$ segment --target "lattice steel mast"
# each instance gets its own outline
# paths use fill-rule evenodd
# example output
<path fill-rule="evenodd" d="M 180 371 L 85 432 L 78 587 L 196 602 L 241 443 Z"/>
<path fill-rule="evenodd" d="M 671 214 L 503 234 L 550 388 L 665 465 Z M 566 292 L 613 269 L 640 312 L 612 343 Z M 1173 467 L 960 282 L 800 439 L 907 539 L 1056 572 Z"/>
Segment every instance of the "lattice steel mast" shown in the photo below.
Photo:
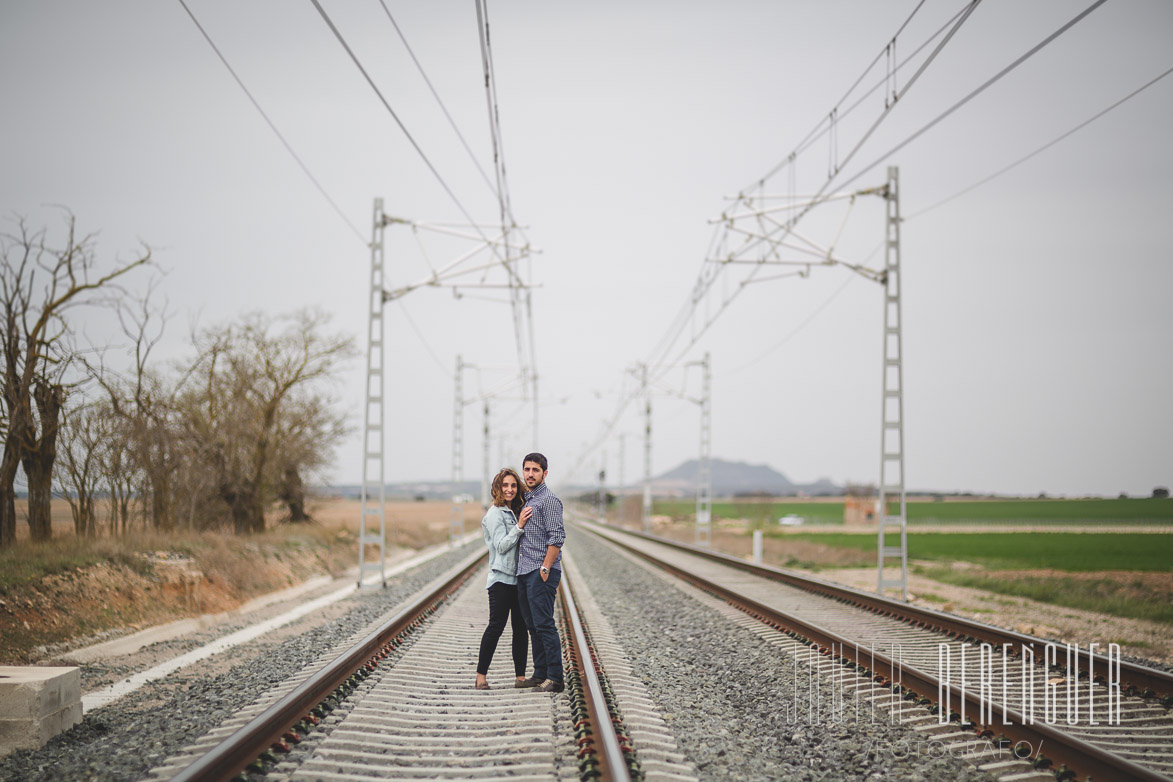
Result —
<path fill-rule="evenodd" d="M 482 489 L 481 493 L 482 509 L 487 510 L 491 503 L 490 488 L 490 408 L 489 401 L 486 397 L 483 402 L 483 430 L 482 453 L 483 462 L 482 475 Z"/>
<path fill-rule="evenodd" d="M 374 200 L 371 248 L 370 284 L 368 302 L 368 341 L 366 379 L 364 395 L 363 462 L 360 496 L 359 570 L 357 583 L 361 588 L 366 572 L 377 570 L 380 575 L 380 582 L 385 588 L 386 580 L 384 567 L 386 520 L 385 516 L 384 447 L 384 354 L 383 350 L 384 334 L 383 306 L 384 302 L 384 232 L 389 220 L 383 213 L 383 200 L 378 198 Z M 365 555 L 367 545 L 378 546 L 377 562 L 368 562 Z M 368 531 L 368 521 L 378 518 L 378 535 Z M 372 505 L 377 495 L 378 505 Z"/>
<path fill-rule="evenodd" d="M 462 387 L 463 365 L 461 356 L 457 354 L 455 366 L 455 380 L 453 418 L 452 463 L 449 543 L 454 544 L 463 534 L 463 495 L 460 484 L 463 478 L 463 413 L 464 403 Z"/>
<path fill-rule="evenodd" d="M 907 600 L 907 524 L 904 470 L 904 416 L 903 403 L 901 294 L 899 180 L 897 167 L 888 167 L 888 184 L 884 193 L 886 208 L 885 264 L 883 282 L 885 287 L 884 310 L 884 325 L 881 458 L 879 490 L 876 512 L 878 524 L 877 559 L 877 591 L 882 594 L 886 589 L 900 587 L 902 599 Z M 899 559 L 899 578 L 885 578 L 885 570 L 895 570 L 897 565 L 885 563 Z M 899 536 L 899 545 L 888 545 L 886 538 L 897 529 Z M 889 501 L 898 500 L 898 513 L 889 514 Z"/>
<path fill-rule="evenodd" d="M 696 531 L 695 544 L 706 547 L 710 546 L 711 518 L 711 375 L 710 355 L 707 351 L 702 362 L 702 390 L 699 402 L 701 410 L 700 431 L 700 448 L 698 466 L 696 512 Z"/>
<path fill-rule="evenodd" d="M 648 369 L 647 364 L 640 365 L 641 380 L 645 398 L 644 474 L 641 519 L 641 526 L 644 531 L 650 531 L 652 510 L 652 491 L 651 487 L 652 475 L 652 416 L 651 393 L 648 383 Z"/>

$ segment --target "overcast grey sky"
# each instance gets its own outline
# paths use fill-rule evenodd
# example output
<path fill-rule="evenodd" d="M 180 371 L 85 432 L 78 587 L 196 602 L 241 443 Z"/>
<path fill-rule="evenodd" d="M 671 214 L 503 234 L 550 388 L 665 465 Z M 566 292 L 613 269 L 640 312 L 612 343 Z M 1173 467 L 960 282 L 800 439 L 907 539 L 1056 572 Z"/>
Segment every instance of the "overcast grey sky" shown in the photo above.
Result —
<path fill-rule="evenodd" d="M 168 273 L 162 287 L 174 313 L 164 353 L 181 356 L 190 324 L 317 305 L 333 312 L 337 329 L 364 334 L 372 199 L 383 197 L 389 214 L 425 221 L 463 219 L 309 2 L 189 0 L 189 6 L 289 142 L 359 231 L 361 239 L 324 201 L 229 75 L 178 2 L 1 2 L 0 7 L 0 105 L 4 106 L 0 211 L 54 227 L 62 203 L 99 236 L 104 258 L 128 257 L 141 239 Z M 492 428 L 513 435 L 490 449 L 494 469 L 536 447 L 550 456 L 553 482 L 590 479 L 603 457 L 596 450 L 577 476 L 566 475 L 614 409 L 626 368 L 648 356 L 688 297 L 725 199 L 769 171 L 825 116 L 911 13 L 917 2 L 489 2 L 501 122 L 514 211 L 541 252 L 532 264 L 536 349 L 542 396 L 540 441 L 533 444 L 524 404 L 496 401 Z M 1173 241 L 1168 230 L 1173 176 L 1173 76 L 1006 175 L 903 224 L 907 481 L 912 488 L 1034 494 L 1141 494 L 1173 482 Z M 810 277 L 750 285 L 685 358 L 713 355 L 713 455 L 774 466 L 794 480 L 876 481 L 879 469 L 881 288 L 840 268 L 815 268 Z M 1161 0 L 1113 0 L 852 186 L 883 185 L 886 165 L 900 166 L 903 214 L 910 217 L 1050 141 L 1173 66 L 1173 5 Z M 388 481 L 447 477 L 451 468 L 452 363 L 507 364 L 516 356 L 507 306 L 421 289 L 388 308 Z M 1075 16 L 1089 3 L 985 0 L 851 163 L 870 163 Z M 494 220 L 496 203 L 429 94 L 377 0 L 326 0 L 323 4 L 404 123 L 477 220 Z M 483 165 L 491 171 L 488 124 L 473 1 L 386 2 Z M 665 471 L 698 452 L 698 409 L 689 402 L 665 397 L 654 402 L 654 471 Z M 836 255 L 862 263 L 883 239 L 883 203 L 861 198 L 844 224 Z M 428 268 L 409 230 L 388 230 L 389 284 L 415 282 Z M 897 57 L 909 54 L 964 4 L 929 0 L 897 41 Z M 811 192 L 827 178 L 828 142 L 823 139 L 797 160 L 797 188 Z M 641 426 L 633 406 L 615 430 L 626 433 L 625 478 L 637 481 L 642 468 Z M 481 474 L 480 411 L 466 409 L 466 478 Z M 884 108 L 878 93 L 839 132 L 841 155 Z M 358 482 L 361 456 L 357 437 L 340 449 L 333 481 Z M 362 362 L 356 360 L 339 388 L 361 424 Z M 843 215 L 813 216 L 808 230 L 830 242 Z M 698 376 L 673 369 L 664 383 L 696 394 Z M 612 484 L 618 477 L 618 439 L 604 445 Z M 438 242 L 424 248 L 437 264 L 461 249 Z M 496 382 L 489 372 L 466 377 L 469 394 Z"/>

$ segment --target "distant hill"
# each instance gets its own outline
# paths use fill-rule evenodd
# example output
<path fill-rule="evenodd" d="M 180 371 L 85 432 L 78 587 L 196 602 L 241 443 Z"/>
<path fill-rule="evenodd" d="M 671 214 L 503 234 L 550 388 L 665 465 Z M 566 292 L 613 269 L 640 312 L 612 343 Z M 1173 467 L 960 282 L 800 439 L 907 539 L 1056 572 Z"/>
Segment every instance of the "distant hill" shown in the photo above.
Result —
<path fill-rule="evenodd" d="M 799 493 L 814 495 L 839 495 L 843 493 L 843 488 L 824 478 L 809 484 L 795 484 L 784 475 L 768 465 L 755 465 L 742 462 L 732 462 L 714 458 L 711 462 L 712 493 L 716 496 L 729 496 L 737 494 L 761 493 L 775 495 L 793 495 Z M 653 492 L 658 494 L 695 493 L 699 460 L 691 459 L 653 479 Z"/>

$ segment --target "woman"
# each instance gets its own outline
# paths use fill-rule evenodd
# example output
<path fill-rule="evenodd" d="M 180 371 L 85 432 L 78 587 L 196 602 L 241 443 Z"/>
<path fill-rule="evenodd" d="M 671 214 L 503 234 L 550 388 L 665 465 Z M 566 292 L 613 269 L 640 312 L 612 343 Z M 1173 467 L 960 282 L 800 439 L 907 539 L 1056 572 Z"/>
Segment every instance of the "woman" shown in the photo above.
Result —
<path fill-rule="evenodd" d="M 482 520 L 483 535 L 489 550 L 490 570 L 487 580 L 489 603 L 489 622 L 481 641 L 475 685 L 476 689 L 490 689 L 486 675 L 499 639 L 508 617 L 512 628 L 512 654 L 517 682 L 524 682 L 527 659 L 528 633 L 521 615 L 516 575 L 519 539 L 532 512 L 532 507 L 522 510 L 521 479 L 517 472 L 505 467 L 494 477 L 491 488 L 493 503 Z"/>

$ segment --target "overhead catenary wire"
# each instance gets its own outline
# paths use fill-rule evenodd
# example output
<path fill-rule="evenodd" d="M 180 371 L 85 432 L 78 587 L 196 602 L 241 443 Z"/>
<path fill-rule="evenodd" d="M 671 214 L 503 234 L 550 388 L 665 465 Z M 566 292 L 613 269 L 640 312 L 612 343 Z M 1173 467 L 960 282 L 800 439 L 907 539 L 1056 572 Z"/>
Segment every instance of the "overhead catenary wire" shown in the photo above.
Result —
<path fill-rule="evenodd" d="M 524 284 L 510 262 L 508 248 L 505 247 L 503 259 L 497 241 L 489 239 L 452 188 L 444 178 L 388 101 L 343 35 L 318 0 L 310 0 L 314 7 L 384 107 L 433 176 L 492 254 L 505 270 L 510 288 L 525 288 Z M 397 298 L 408 291 L 427 285 L 441 288 L 439 275 L 433 273 L 432 278 L 421 283 L 402 287 L 388 294 L 392 299 Z M 521 329 L 517 321 L 517 306 L 514 306 L 515 332 L 520 340 Z M 449 276 L 481 270 L 484 266 L 459 272 L 453 271 Z M 501 238 L 507 246 L 508 238 L 507 234 Z M 497 187 L 497 196 L 501 197 L 501 187 Z M 397 32 L 401 32 L 396 24 Z"/>
<path fill-rule="evenodd" d="M 206 30 L 196 17 L 184 0 L 178 0 L 206 41 L 277 137 L 318 191 L 364 246 L 369 246 L 368 241 L 342 210 L 317 179 L 261 106 Z M 409 325 L 428 354 L 446 376 L 451 377 L 451 373 L 438 358 L 434 350 L 405 307 L 400 307 Z"/>
<path fill-rule="evenodd" d="M 402 313 L 407 321 L 409 326 L 416 335 L 423 346 L 426 352 L 440 370 L 447 378 L 451 379 L 455 376 L 449 368 L 442 362 L 425 338 L 401 299 L 394 300 L 399 306 Z"/>
<path fill-rule="evenodd" d="M 890 50 L 891 43 L 904 31 L 924 5 L 924 0 L 921 0 L 897 30 L 884 49 L 880 50 L 829 112 L 823 115 L 816 125 L 795 147 L 791 152 L 765 174 L 745 189 L 749 189 L 763 184 L 779 172 L 794 162 L 796 156 L 824 134 L 830 132 L 830 117 L 835 116 L 844 117 L 859 104 L 859 100 L 844 112 L 839 112 L 840 108 L 873 69 Z M 912 59 L 916 54 L 944 31 L 945 27 L 954 22 L 959 15 L 965 11 L 963 6 L 945 25 L 913 52 L 905 61 Z M 863 97 L 870 95 L 877 87 L 873 87 Z"/>
<path fill-rule="evenodd" d="M 463 203 L 407 128 L 374 81 L 338 28 L 318 0 L 309 0 L 313 5 L 384 107 L 433 176 L 471 226 L 477 232 L 493 254 L 497 255 L 496 245 L 485 236 Z"/>
<path fill-rule="evenodd" d="M 781 226 L 778 232 L 783 239 L 802 218 L 818 205 L 829 187 L 898 104 L 894 102 L 887 106 L 846 155 L 817 191 L 807 206 Z M 969 18 L 981 0 L 972 0 L 956 17 L 951 27 L 902 88 L 897 98 L 904 98 Z M 745 288 L 746 284 L 759 274 L 762 267 L 753 268 L 747 277 L 721 304 L 716 313 L 708 318 L 698 333 L 689 342 L 684 351 L 690 349 L 708 329 L 722 315 Z M 709 273 L 707 261 L 698 277 L 697 288 L 693 295 L 694 302 L 707 291 L 721 274 L 725 266 L 717 266 L 717 271 Z M 662 355 L 667 355 L 682 331 L 678 331 L 661 343 L 666 345 Z M 738 252 L 748 252 L 760 245 L 760 241 L 747 241 Z M 758 184 L 764 184 L 764 177 Z"/>
<path fill-rule="evenodd" d="M 1157 76 L 1100 111 L 1043 145 L 978 181 L 924 208 L 911 213 L 903 217 L 903 221 L 911 220 L 948 203 L 999 177 L 1047 150 L 1096 121 L 1169 75 L 1173 72 L 1173 68 L 1169 68 Z"/>
<path fill-rule="evenodd" d="M 1097 0 L 1088 7 L 986 81 L 915 132 L 860 170 L 852 177 L 840 186 L 846 187 L 915 140 L 1025 62 L 1106 2 L 1108 0 Z"/>
<path fill-rule="evenodd" d="M 450 126 L 455 133 L 486 184 L 496 198 L 498 191 L 491 180 L 443 101 L 409 43 L 405 35 L 388 8 L 384 0 L 379 0 L 381 6 L 427 86 L 440 107 Z"/>
<path fill-rule="evenodd" d="M 782 238 L 812 209 L 817 206 L 827 190 L 867 140 L 891 113 L 900 99 L 908 93 L 971 16 L 981 0 L 971 0 L 947 22 L 948 31 L 900 90 L 891 103 L 887 102 L 882 113 L 842 160 L 836 160 L 837 165 L 814 195 L 812 202 L 780 227 Z M 688 325 L 694 323 L 699 303 L 708 300 L 708 293 L 724 271 L 725 265 L 711 263 L 713 248 L 722 245 L 729 233 L 717 225 L 710 243 L 710 251 L 706 255 L 689 297 L 677 317 L 644 363 L 651 370 L 649 379 L 656 379 L 664 373 L 656 367 L 665 362 Z M 674 363 L 694 347 L 761 271 L 764 266 L 756 266 L 731 292 L 724 295 L 715 313 L 708 314 L 698 329 L 694 325 L 691 337 L 668 363 Z M 620 401 L 614 414 L 604 425 L 602 435 L 591 445 L 579 460 L 579 465 L 610 436 L 627 406 L 634 398 L 634 394 Z M 841 102 L 847 98 L 885 54 L 895 39 L 921 7 L 921 2 L 899 27 L 897 35 L 893 36 L 847 92 Z M 794 152 L 750 187 L 763 187 L 768 179 L 794 160 Z M 746 242 L 738 252 L 747 252 L 757 246 L 758 242 Z M 939 30 L 929 40 L 935 40 L 942 35 Z M 811 133 L 818 133 L 822 127 L 822 121 Z M 927 42 L 916 48 L 918 52 L 927 46 Z M 825 117 L 835 116 L 832 110 Z M 744 198 L 744 190 L 739 199 Z"/>
<path fill-rule="evenodd" d="M 509 235 L 517 226 L 512 211 L 501 127 L 487 6 L 486 0 L 476 0 L 477 23 L 496 180 L 498 202 L 505 255 L 503 265 L 511 272 L 509 249 Z M 533 409 L 533 435 L 536 442 L 538 435 L 538 392 L 531 298 L 528 290 L 522 302 L 523 286 L 519 277 L 512 273 L 509 278 L 509 294 L 519 366 L 523 379 L 531 382 Z"/>
<path fill-rule="evenodd" d="M 838 184 L 841 189 L 846 188 L 889 157 L 910 143 L 1018 67 L 1083 19 L 1107 0 L 1097 0 L 1026 52 L 910 136 L 844 182 Z M 838 175 L 864 144 L 896 103 L 892 103 L 880 116 L 843 160 L 836 171 L 832 172 L 824 186 L 805 209 L 782 225 L 783 236 L 787 235 L 793 225 L 818 203 L 820 194 Z M 898 93 L 898 97 L 905 95 L 964 22 L 980 0 L 974 0 L 946 37 Z M 686 352 L 729 306 L 749 281 L 757 275 L 761 267 L 753 270 L 732 295 L 723 301 L 716 314 L 707 321 L 698 335 L 693 338 L 686 347 Z"/>
<path fill-rule="evenodd" d="M 321 184 L 265 111 L 203 26 L 196 17 L 184 0 L 178 1 L 201 34 L 257 111 L 320 194 L 361 242 L 366 246 L 368 241 Z"/>

